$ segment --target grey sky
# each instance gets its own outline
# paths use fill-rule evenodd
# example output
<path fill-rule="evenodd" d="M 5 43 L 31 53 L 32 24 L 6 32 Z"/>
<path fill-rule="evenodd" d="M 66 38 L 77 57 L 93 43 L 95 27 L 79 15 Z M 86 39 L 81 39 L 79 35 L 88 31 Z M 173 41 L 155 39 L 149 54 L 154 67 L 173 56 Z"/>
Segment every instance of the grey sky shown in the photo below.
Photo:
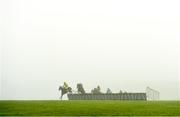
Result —
<path fill-rule="evenodd" d="M 111 88 L 113 92 L 119 92 L 120 89 L 132 92 L 144 92 L 147 86 L 160 91 L 161 99 L 180 99 L 180 73 L 179 69 L 180 43 L 180 7 L 180 2 L 177 0 L 153 0 L 149 1 L 139 0 L 128 0 L 124 1 L 108 0 L 92 0 L 88 1 L 84 0 L 69 0 L 65 1 L 57 0 L 5 0 L 0 2 L 1 5 L 0 10 L 0 47 L 1 45 L 0 58 L 1 62 L 0 73 L 0 99 L 58 99 L 59 93 L 57 89 L 66 80 L 75 90 L 76 83 L 83 82 L 86 91 L 90 92 L 90 90 L 100 84 L 104 93 L 107 88 Z"/>

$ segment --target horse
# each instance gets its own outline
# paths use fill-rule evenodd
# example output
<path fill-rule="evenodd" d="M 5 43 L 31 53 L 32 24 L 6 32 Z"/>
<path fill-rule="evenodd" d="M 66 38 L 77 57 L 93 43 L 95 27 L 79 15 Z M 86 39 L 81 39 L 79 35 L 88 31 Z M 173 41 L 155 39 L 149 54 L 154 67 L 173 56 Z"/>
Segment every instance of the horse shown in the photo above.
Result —
<path fill-rule="evenodd" d="M 64 87 L 60 86 L 59 88 L 59 92 L 61 89 L 61 95 L 60 99 L 62 100 L 63 95 L 69 92 L 70 93 L 72 93 L 72 88 L 70 87 L 69 86 L 66 90 Z"/>
<path fill-rule="evenodd" d="M 92 89 L 91 92 L 93 94 L 101 94 L 100 88 L 97 87 L 97 88 Z"/>
<path fill-rule="evenodd" d="M 77 84 L 78 93 L 85 94 L 86 93 L 84 89 L 82 84 L 80 83 Z"/>

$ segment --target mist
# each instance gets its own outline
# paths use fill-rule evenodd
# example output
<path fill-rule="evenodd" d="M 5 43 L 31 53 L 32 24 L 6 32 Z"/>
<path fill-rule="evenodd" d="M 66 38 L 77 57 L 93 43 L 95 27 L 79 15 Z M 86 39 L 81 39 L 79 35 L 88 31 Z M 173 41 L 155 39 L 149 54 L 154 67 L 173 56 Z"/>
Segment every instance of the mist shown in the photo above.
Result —
<path fill-rule="evenodd" d="M 1 1 L 0 30 L 0 58 L 1 64 L 0 71 L 0 99 L 7 100 L 26 100 L 30 99 L 49 100 L 55 100 L 59 98 L 60 94 L 58 88 L 65 81 L 76 91 L 76 83 L 82 83 L 86 91 L 89 92 L 95 87 L 100 86 L 104 93 L 108 87 L 114 92 L 121 90 L 129 92 L 145 92 L 145 88 L 148 86 L 159 91 L 161 100 L 180 100 L 180 80 L 179 76 L 180 72 L 179 66 L 180 44 L 180 14 L 179 1 L 161 1 L 157 0 L 147 1 L 140 0 L 134 1 L 129 0 L 125 1 L 119 1 L 113 0 L 109 1 L 103 0 L 93 0 L 89 1 L 79 0 L 75 1 L 71 0 L 67 1 L 51 0 L 19 0 L 15 1 L 11 0 Z"/>

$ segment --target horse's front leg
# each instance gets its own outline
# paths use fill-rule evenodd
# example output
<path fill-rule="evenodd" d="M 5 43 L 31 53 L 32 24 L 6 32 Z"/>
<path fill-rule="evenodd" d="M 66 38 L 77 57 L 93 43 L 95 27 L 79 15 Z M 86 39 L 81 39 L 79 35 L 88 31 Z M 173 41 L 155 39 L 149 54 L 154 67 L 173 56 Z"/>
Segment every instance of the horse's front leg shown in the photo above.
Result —
<path fill-rule="evenodd" d="M 63 94 L 63 93 L 62 91 L 60 99 L 62 100 Z"/>

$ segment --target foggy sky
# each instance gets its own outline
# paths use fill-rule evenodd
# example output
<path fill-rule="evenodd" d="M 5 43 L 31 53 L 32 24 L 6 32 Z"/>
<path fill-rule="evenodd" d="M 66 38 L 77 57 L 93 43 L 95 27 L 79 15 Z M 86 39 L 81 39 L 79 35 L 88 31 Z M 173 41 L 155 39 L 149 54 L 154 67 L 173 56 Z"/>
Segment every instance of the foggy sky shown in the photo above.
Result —
<path fill-rule="evenodd" d="M 114 92 L 119 92 L 120 89 L 124 91 L 133 92 L 144 92 L 146 87 L 148 86 L 157 90 L 160 92 L 160 98 L 164 100 L 175 100 L 180 99 L 180 80 L 179 76 L 180 72 L 179 68 L 180 42 L 179 43 L 180 35 L 180 2 L 177 0 L 153 0 L 149 1 L 139 0 L 134 1 L 132 0 L 121 1 L 115 0 L 92 0 L 88 1 L 82 0 L 68 0 L 64 1 L 58 0 L 5 0 L 0 2 L 0 39 L 0 47 L 1 45 L 0 58 L 1 63 L 0 72 L 0 99 L 58 99 L 60 95 L 58 88 L 65 80 L 76 91 L 76 83 L 83 83 L 85 90 L 88 92 L 99 84 L 104 93 L 108 87 Z"/>

